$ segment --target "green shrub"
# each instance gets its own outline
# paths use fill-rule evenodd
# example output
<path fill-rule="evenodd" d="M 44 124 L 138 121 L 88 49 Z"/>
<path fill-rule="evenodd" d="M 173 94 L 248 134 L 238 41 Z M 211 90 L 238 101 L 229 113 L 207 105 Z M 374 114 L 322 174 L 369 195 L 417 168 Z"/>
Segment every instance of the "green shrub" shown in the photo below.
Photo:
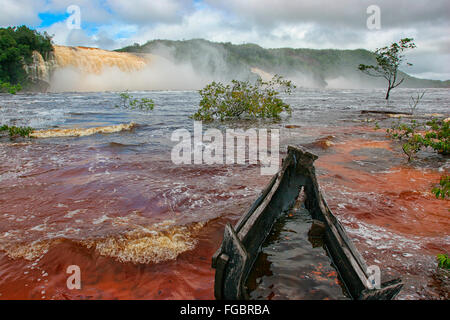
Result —
<path fill-rule="evenodd" d="M 12 85 L 8 82 L 1 82 L 0 80 L 0 91 L 1 93 L 5 93 L 6 92 L 11 94 L 15 94 L 19 91 L 22 90 L 22 86 L 20 84 Z"/>
<path fill-rule="evenodd" d="M 441 177 L 440 181 L 439 186 L 436 187 L 432 189 L 432 193 L 437 197 L 435 198 L 440 198 L 444 199 L 450 197 L 450 176 L 445 176 L 445 175 Z"/>
<path fill-rule="evenodd" d="M 30 135 L 34 130 L 33 128 L 29 127 L 18 127 L 14 126 L 2 125 L 0 128 L 0 132 L 7 131 L 8 131 L 10 137 L 14 137 L 18 136 L 25 137 L 30 137 Z"/>
<path fill-rule="evenodd" d="M 263 81 L 259 78 L 253 85 L 248 81 L 244 81 L 232 80 L 230 85 L 225 85 L 219 82 L 213 82 L 199 91 L 202 99 L 199 104 L 199 108 L 192 118 L 196 120 L 209 121 L 218 120 L 222 121 L 231 119 L 246 118 L 254 119 L 257 118 L 268 118 L 277 119 L 283 111 L 291 114 L 291 110 L 290 106 L 277 96 L 281 93 L 276 90 L 280 90 L 289 95 L 295 87 L 291 81 L 283 80 L 281 76 L 276 75 L 268 82 Z"/>
<path fill-rule="evenodd" d="M 450 121 L 438 121 L 437 119 L 433 119 L 425 124 L 431 128 L 425 135 L 423 145 L 431 147 L 436 151 L 442 154 L 446 155 L 450 154 Z"/>
<path fill-rule="evenodd" d="M 375 128 L 375 130 L 379 130 L 381 128 L 378 122 L 375 122 L 374 130 Z"/>
<path fill-rule="evenodd" d="M 387 134 L 393 139 L 401 141 L 405 141 L 402 147 L 403 152 L 408 156 L 408 161 L 410 161 L 417 152 L 424 147 L 430 147 L 440 154 L 448 155 L 450 152 L 450 132 L 449 128 L 450 122 L 436 119 L 429 120 L 424 123 L 420 123 L 413 119 L 409 124 L 401 122 L 400 118 L 397 123 L 394 123 L 390 129 L 387 129 Z"/>
<path fill-rule="evenodd" d="M 132 110 L 136 110 L 137 109 L 143 111 L 149 111 L 154 109 L 154 102 L 152 99 L 146 98 L 137 99 L 133 97 L 127 92 L 123 92 L 119 94 L 120 98 L 120 102 L 119 105 L 115 105 L 116 108 L 120 108 Z"/>
<path fill-rule="evenodd" d="M 450 260 L 447 254 L 439 254 L 437 255 L 438 267 L 445 269 L 450 269 Z"/>

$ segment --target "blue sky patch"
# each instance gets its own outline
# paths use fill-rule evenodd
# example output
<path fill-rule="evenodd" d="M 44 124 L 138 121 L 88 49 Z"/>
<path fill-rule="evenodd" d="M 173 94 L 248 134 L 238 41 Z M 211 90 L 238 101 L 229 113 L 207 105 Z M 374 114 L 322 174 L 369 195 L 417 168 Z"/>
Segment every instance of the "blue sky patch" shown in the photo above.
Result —
<path fill-rule="evenodd" d="M 57 22 L 60 22 L 65 20 L 69 17 L 69 13 L 56 13 L 42 12 L 44 13 L 39 13 L 38 15 L 42 22 L 41 23 L 41 24 L 37 27 L 42 28 L 48 27 Z"/>

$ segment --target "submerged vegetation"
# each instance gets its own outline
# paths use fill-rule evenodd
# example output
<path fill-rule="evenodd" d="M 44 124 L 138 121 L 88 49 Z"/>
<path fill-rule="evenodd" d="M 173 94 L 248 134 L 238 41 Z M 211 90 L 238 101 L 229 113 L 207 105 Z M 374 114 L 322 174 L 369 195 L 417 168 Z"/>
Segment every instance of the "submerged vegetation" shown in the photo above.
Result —
<path fill-rule="evenodd" d="M 386 129 L 387 136 L 392 139 L 402 142 L 402 151 L 408 158 L 409 163 L 420 150 L 429 148 L 444 156 L 450 155 L 450 123 L 449 119 L 441 119 L 433 118 L 426 120 L 422 120 L 410 119 L 409 122 L 403 122 L 400 118 L 390 126 L 392 127 Z M 444 174 L 441 177 L 438 185 L 431 189 L 431 193 L 435 195 L 437 199 L 448 199 L 450 196 L 450 176 Z M 411 96 L 410 108 L 412 116 L 422 98 L 423 98 L 425 91 L 415 98 Z M 375 127 L 376 130 L 381 129 L 377 121 Z"/>
<path fill-rule="evenodd" d="M 432 192 L 436 197 L 437 198 L 445 199 L 450 197 L 450 176 L 445 175 L 443 176 L 442 176 L 440 180 L 439 185 L 432 189 Z"/>
<path fill-rule="evenodd" d="M 32 55 L 33 51 L 39 52 L 46 61 L 49 57 L 49 53 L 53 51 L 52 41 L 50 36 L 45 32 L 42 34 L 25 26 L 16 27 L 0 28 L 0 88 L 1 92 L 8 92 L 13 94 L 30 84 L 24 65 L 32 63 Z"/>
<path fill-rule="evenodd" d="M 423 123 L 421 123 L 414 119 L 410 120 L 410 123 L 403 123 L 400 118 L 398 122 L 394 123 L 390 129 L 387 129 L 387 133 L 390 138 L 404 142 L 402 146 L 402 150 L 408 157 L 408 161 L 412 160 L 415 154 L 423 148 L 431 147 L 432 149 L 441 154 L 446 155 L 450 154 L 450 121 L 434 119 L 429 120 Z"/>
<path fill-rule="evenodd" d="M 126 91 L 119 94 L 120 98 L 120 103 L 114 106 L 117 108 L 120 108 L 132 110 L 149 111 L 153 110 L 155 105 L 153 100 L 148 98 L 143 98 L 139 99 L 135 98 L 132 96 Z"/>
<path fill-rule="evenodd" d="M 450 121 L 433 119 L 429 120 L 424 123 L 420 123 L 416 120 L 412 119 L 409 124 L 401 122 L 400 118 L 398 122 L 393 124 L 391 128 L 386 130 L 389 137 L 396 140 L 403 141 L 402 148 L 403 152 L 408 158 L 408 163 L 412 160 L 416 153 L 420 151 L 421 149 L 430 147 L 435 151 L 443 155 L 450 155 L 450 128 L 449 130 Z M 435 195 L 437 199 L 446 199 L 450 197 L 450 176 L 443 175 L 440 180 L 439 184 L 430 191 Z"/>
<path fill-rule="evenodd" d="M 418 105 L 422 99 L 425 93 L 425 91 L 423 91 L 420 95 L 418 92 L 416 97 L 412 96 L 411 95 L 411 100 L 409 104 L 410 112 L 413 116 L 416 110 Z"/>
<path fill-rule="evenodd" d="M 225 85 L 219 82 L 213 82 L 199 91 L 202 99 L 199 104 L 199 108 L 192 118 L 196 120 L 209 121 L 218 120 L 222 121 L 226 120 L 243 118 L 248 119 L 264 118 L 278 119 L 283 112 L 291 113 L 291 107 L 279 97 L 279 90 L 289 95 L 295 87 L 290 80 L 284 80 L 281 76 L 275 75 L 270 81 L 266 82 L 258 78 L 254 84 L 247 81 L 232 80 L 230 85 Z"/>
<path fill-rule="evenodd" d="M 450 269 L 450 259 L 447 254 L 439 254 L 437 255 L 438 267 L 441 268 L 446 269 Z"/>
<path fill-rule="evenodd" d="M 19 127 L 13 126 L 4 125 L 0 126 L 0 132 L 6 132 L 6 130 L 9 134 L 9 136 L 13 138 L 18 136 L 25 137 L 30 137 L 30 134 L 35 130 L 31 127 Z"/>

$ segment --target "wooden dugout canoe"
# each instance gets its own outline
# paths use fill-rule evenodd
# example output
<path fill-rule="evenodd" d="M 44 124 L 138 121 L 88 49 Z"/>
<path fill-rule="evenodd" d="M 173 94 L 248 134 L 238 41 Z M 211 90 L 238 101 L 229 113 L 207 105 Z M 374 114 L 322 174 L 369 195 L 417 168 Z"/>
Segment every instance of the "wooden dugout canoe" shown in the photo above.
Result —
<path fill-rule="evenodd" d="M 302 189 L 306 196 L 304 205 L 311 215 L 312 219 L 320 221 L 323 227 L 323 239 L 325 248 L 339 274 L 344 286 L 351 298 L 359 300 L 386 300 L 393 299 L 399 292 L 403 285 L 399 278 L 382 284 L 379 289 L 373 288 L 369 279 L 370 275 L 366 263 L 349 238 L 341 224 L 332 213 L 322 195 L 317 180 L 313 163 L 319 157 L 300 147 L 289 146 L 287 157 L 283 160 L 282 168 L 271 180 L 267 186 L 245 215 L 238 221 L 234 228 L 228 223 L 225 228 L 224 236 L 221 246 L 214 255 L 212 259 L 212 267 L 216 269 L 214 290 L 216 299 L 249 299 L 249 294 L 246 286 L 246 282 L 262 246 L 277 219 L 293 207 Z"/>

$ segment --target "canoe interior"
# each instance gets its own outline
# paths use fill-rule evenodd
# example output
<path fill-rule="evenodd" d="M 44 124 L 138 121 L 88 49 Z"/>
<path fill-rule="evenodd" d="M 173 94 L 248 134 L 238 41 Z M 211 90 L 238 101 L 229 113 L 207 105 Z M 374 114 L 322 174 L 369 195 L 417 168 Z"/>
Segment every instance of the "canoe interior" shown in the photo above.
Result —
<path fill-rule="evenodd" d="M 372 288 L 369 279 L 368 269 L 364 260 L 348 237 L 343 227 L 333 214 L 321 195 L 313 164 L 317 156 L 300 147 L 288 146 L 288 154 L 283 161 L 282 169 L 274 176 L 258 198 L 237 223 L 234 228 L 228 223 L 225 228 L 223 240 L 221 246 L 214 255 L 212 261 L 212 266 L 216 269 L 214 290 L 216 299 L 250 299 L 245 285 L 263 243 L 271 231 L 274 224 L 280 216 L 287 213 L 294 205 L 302 188 L 305 195 L 304 205 L 311 215 L 311 217 L 324 225 L 324 241 L 329 254 L 345 286 L 346 290 L 353 299 L 393 299 L 401 289 L 402 285 L 401 280 L 397 279 L 381 284 L 380 289 Z"/>
<path fill-rule="evenodd" d="M 286 214 L 278 218 L 274 224 L 270 233 L 260 248 L 260 252 L 247 279 L 246 286 L 250 299 L 263 300 L 268 299 L 323 300 L 348 300 L 350 297 L 327 251 L 324 241 L 324 225 L 312 219 L 311 214 L 303 207 L 301 197 L 294 207 Z"/>

